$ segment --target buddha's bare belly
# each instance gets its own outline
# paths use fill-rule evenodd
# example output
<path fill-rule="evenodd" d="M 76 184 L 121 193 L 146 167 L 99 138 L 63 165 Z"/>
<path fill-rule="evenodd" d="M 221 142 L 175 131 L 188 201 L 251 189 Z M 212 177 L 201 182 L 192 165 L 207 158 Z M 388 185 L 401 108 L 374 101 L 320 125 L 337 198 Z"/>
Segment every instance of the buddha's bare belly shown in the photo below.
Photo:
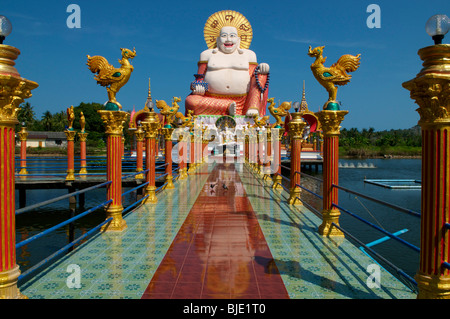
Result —
<path fill-rule="evenodd" d="M 224 69 L 208 70 L 206 73 L 205 80 L 208 84 L 209 88 L 208 90 L 210 93 L 221 94 L 227 94 L 234 95 L 243 94 L 247 93 L 249 89 L 250 77 L 248 70 L 238 70 L 230 68 L 222 68 Z"/>

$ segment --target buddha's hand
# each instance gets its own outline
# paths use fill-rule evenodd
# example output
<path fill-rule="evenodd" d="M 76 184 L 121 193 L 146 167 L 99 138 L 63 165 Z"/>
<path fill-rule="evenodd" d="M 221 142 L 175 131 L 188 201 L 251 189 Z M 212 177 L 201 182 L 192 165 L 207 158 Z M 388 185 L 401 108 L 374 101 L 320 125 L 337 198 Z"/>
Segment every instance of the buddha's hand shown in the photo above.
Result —
<path fill-rule="evenodd" d="M 198 95 L 204 95 L 206 91 L 205 87 L 202 85 L 201 85 L 198 84 L 193 86 L 193 94 Z"/>
<path fill-rule="evenodd" d="M 259 73 L 264 75 L 269 73 L 270 69 L 269 65 L 266 63 L 263 63 L 259 64 Z"/>

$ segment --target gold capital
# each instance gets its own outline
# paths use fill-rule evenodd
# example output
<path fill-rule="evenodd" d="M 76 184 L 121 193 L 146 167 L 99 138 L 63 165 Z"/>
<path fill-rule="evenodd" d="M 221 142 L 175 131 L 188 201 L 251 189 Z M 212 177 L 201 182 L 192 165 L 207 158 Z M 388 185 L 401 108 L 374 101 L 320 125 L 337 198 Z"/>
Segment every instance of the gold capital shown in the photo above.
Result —
<path fill-rule="evenodd" d="M 88 133 L 78 133 L 79 138 L 80 136 L 80 140 L 81 142 L 85 142 L 87 141 L 87 137 Z"/>
<path fill-rule="evenodd" d="M 426 128 L 432 126 L 450 125 L 450 44 L 441 44 L 427 47 L 420 49 L 418 53 L 423 62 L 424 67 L 415 78 L 402 84 L 404 88 L 410 91 L 410 97 L 420 106 L 417 110 L 420 116 L 419 124 L 422 128 Z"/>
<path fill-rule="evenodd" d="M 322 127 L 323 132 L 324 136 L 335 136 L 340 134 L 340 130 L 341 126 L 340 125 L 348 111 L 340 111 L 326 110 L 314 113 L 318 118 Z"/>
<path fill-rule="evenodd" d="M 24 127 L 22 127 L 20 132 L 18 132 L 19 137 L 21 141 L 27 141 L 27 138 L 29 134 L 26 129 L 26 127 L 22 126 Z"/>
<path fill-rule="evenodd" d="M 294 139 L 301 139 L 303 135 L 303 130 L 306 125 L 305 121 L 302 118 L 301 113 L 297 112 L 293 113 L 292 114 L 292 120 L 288 123 L 289 128 L 289 132 L 290 136 Z"/>
<path fill-rule="evenodd" d="M 99 113 L 101 118 L 105 124 L 106 134 L 122 136 L 123 134 L 123 130 L 124 124 L 128 118 L 129 114 L 129 113 L 122 111 L 115 111 L 101 110 L 96 111 Z"/>
<path fill-rule="evenodd" d="M 68 141 L 74 141 L 75 135 L 78 133 L 75 131 L 69 130 L 65 130 L 64 133 L 66 134 L 67 140 Z"/>
<path fill-rule="evenodd" d="M 155 139 L 158 135 L 161 124 L 157 115 L 155 112 L 151 111 L 148 115 L 146 119 L 142 122 L 141 123 L 146 133 L 146 138 L 151 138 Z"/>

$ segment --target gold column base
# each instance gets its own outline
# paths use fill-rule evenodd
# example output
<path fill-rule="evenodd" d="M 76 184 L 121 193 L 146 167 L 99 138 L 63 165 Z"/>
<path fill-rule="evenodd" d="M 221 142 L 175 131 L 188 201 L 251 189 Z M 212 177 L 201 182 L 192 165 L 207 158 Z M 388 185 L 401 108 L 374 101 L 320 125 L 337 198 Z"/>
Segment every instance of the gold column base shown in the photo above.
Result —
<path fill-rule="evenodd" d="M 326 210 L 322 211 L 323 222 L 322 223 L 319 227 L 318 231 L 320 235 L 324 236 L 333 237 L 345 237 L 343 232 L 338 229 L 331 224 L 335 223 L 333 224 L 339 225 L 339 221 L 340 211 L 337 209 L 333 209 L 329 210 Z"/>
<path fill-rule="evenodd" d="M 67 175 L 65 180 L 68 181 L 75 181 L 74 170 L 72 169 L 68 169 L 67 171 Z"/>
<path fill-rule="evenodd" d="M 123 219 L 122 214 L 123 210 L 123 206 L 112 206 L 112 205 L 107 208 L 106 213 L 106 219 L 113 218 L 113 220 L 103 226 L 102 225 L 101 231 L 104 232 L 120 232 L 126 229 L 127 227 L 126 221 Z"/>
<path fill-rule="evenodd" d="M 158 199 L 157 199 L 155 191 L 156 191 L 156 186 L 150 186 L 145 189 L 146 194 L 145 195 L 145 196 L 149 196 L 142 202 L 145 204 L 150 203 L 152 204 L 157 203 Z"/>
<path fill-rule="evenodd" d="M 283 188 L 281 184 L 282 182 L 282 177 L 279 175 L 277 174 L 272 178 L 273 182 L 272 188 L 278 190 L 282 190 Z"/>
<path fill-rule="evenodd" d="M 87 173 L 87 171 L 86 167 L 81 167 L 80 172 L 79 170 L 79 174 L 84 175 L 88 174 Z"/>
<path fill-rule="evenodd" d="M 301 190 L 299 187 L 294 187 L 290 189 L 290 196 L 288 200 L 288 204 L 291 205 L 303 205 L 303 204 L 300 199 L 299 201 Z"/>
<path fill-rule="evenodd" d="M 450 277 L 446 276 L 432 275 L 428 275 L 418 272 L 415 277 L 419 290 L 417 297 L 417 299 L 450 299 Z"/>
<path fill-rule="evenodd" d="M 174 189 L 175 187 L 173 183 L 173 179 L 172 175 L 168 175 L 167 177 L 166 175 L 166 179 L 167 183 L 164 189 Z"/>
<path fill-rule="evenodd" d="M 28 170 L 27 172 L 26 168 L 21 168 L 20 173 L 19 171 L 19 175 L 27 175 L 28 174 Z"/>
<path fill-rule="evenodd" d="M 144 179 L 144 177 L 143 173 L 139 174 L 138 173 L 135 177 L 135 179 Z M 137 172 L 141 172 L 144 170 L 141 168 L 140 168 L 135 171 Z"/>
<path fill-rule="evenodd" d="M 196 169 L 197 168 L 197 164 L 193 163 L 194 164 L 190 165 L 188 170 L 187 171 L 188 175 L 189 174 L 193 173 Z"/>
<path fill-rule="evenodd" d="M 181 179 L 182 180 L 187 178 L 188 176 L 187 172 L 187 168 L 184 168 L 180 170 L 179 179 Z"/>
<path fill-rule="evenodd" d="M 14 268 L 8 271 L 0 272 L 0 299 L 28 299 L 28 297 L 22 294 L 18 289 L 17 284 L 18 278 L 20 274 L 19 266 L 17 264 Z"/>

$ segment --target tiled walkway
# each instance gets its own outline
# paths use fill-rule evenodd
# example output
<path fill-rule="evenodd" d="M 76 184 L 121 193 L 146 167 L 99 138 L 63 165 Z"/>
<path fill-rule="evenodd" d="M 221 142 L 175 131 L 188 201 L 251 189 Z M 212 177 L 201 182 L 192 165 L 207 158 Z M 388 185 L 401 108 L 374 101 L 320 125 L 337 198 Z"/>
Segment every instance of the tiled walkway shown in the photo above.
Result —
<path fill-rule="evenodd" d="M 142 298 L 181 298 L 185 299 L 198 298 L 230 298 L 249 299 L 288 298 L 287 292 L 259 225 L 234 164 L 218 164 L 210 174 L 206 184 L 193 206 L 188 216 L 151 281 Z"/>
<path fill-rule="evenodd" d="M 330 298 L 346 299 L 379 298 L 416 298 L 413 293 L 389 273 L 381 269 L 381 288 L 369 288 L 366 282 L 369 274 L 365 269 L 375 262 L 346 239 L 338 241 L 322 237 L 316 232 L 321 220 L 310 211 L 302 207 L 293 209 L 285 203 L 287 194 L 276 191 L 241 164 L 205 164 L 186 180 L 175 182 L 176 189 L 158 194 L 158 203 L 154 205 L 144 205 L 126 216 L 128 227 L 125 232 L 99 234 L 28 282 L 20 286 L 21 291 L 30 298 L 102 298 L 106 299 L 121 298 L 139 299 L 144 298 L 307 298 L 311 299 Z M 81 271 L 81 288 L 69 288 L 67 282 L 71 274 L 68 270 L 68 265 L 77 264 Z M 228 189 L 222 188 L 224 182 Z"/>

